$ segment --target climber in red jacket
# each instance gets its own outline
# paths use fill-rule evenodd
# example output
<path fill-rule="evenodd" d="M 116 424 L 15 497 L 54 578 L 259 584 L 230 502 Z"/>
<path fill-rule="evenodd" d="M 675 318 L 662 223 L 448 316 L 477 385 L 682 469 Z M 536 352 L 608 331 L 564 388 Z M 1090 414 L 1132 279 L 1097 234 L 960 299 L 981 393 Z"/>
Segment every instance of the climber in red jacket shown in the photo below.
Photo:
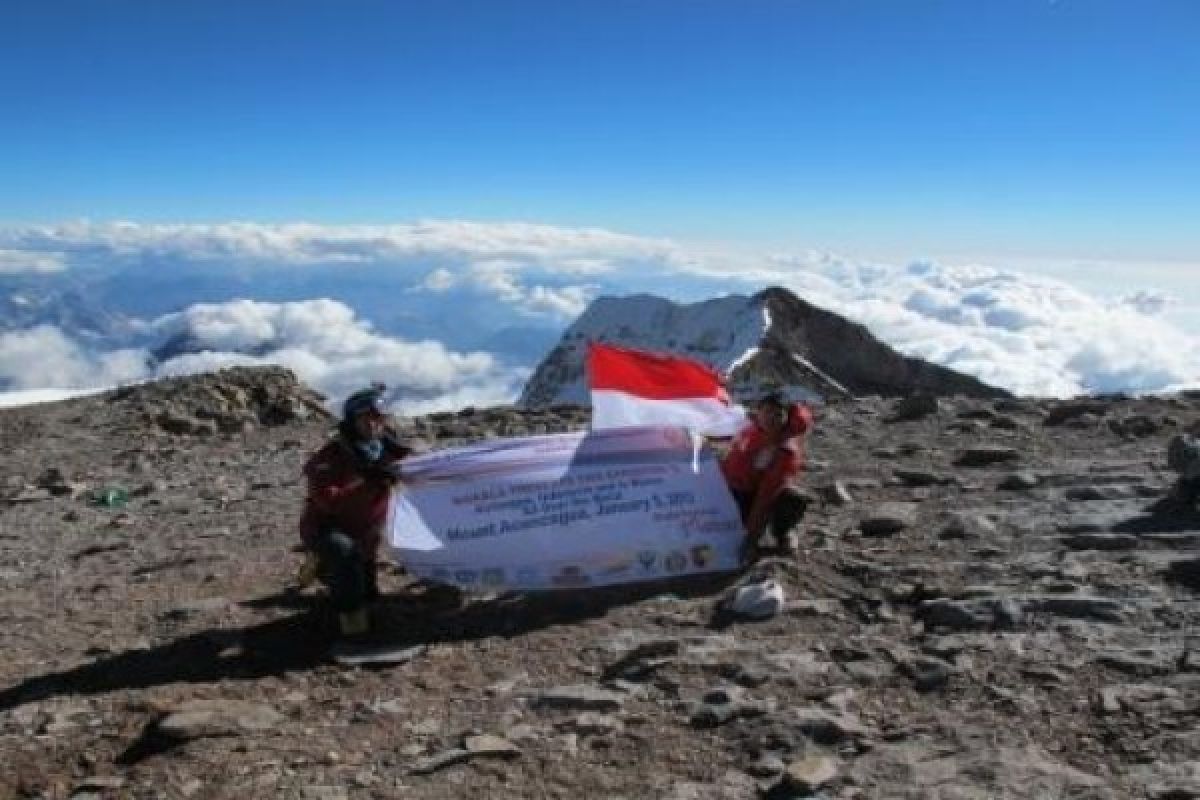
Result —
<path fill-rule="evenodd" d="M 805 404 L 787 403 L 780 393 L 770 393 L 761 399 L 749 423 L 736 436 L 721 463 L 722 472 L 738 505 L 748 536 L 748 554 L 755 554 L 769 525 L 781 551 L 790 552 L 796 547 L 790 531 L 804 513 L 808 500 L 791 485 L 804 468 L 804 439 L 813 426 L 812 412 Z"/>
<path fill-rule="evenodd" d="M 329 586 L 343 636 L 366 634 L 369 625 L 366 604 L 378 596 L 376 564 L 391 492 L 398 479 L 398 462 L 411 452 L 388 433 L 382 404 L 383 386 L 377 385 L 348 396 L 336 435 L 309 459 L 304 468 L 309 490 L 298 529 L 314 570 L 320 572 Z"/>

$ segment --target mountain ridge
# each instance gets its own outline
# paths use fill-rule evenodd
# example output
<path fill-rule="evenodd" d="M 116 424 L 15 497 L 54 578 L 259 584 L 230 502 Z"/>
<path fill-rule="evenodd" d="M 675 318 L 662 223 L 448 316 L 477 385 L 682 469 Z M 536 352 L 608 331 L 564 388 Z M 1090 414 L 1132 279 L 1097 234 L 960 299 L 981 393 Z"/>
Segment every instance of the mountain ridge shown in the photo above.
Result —
<path fill-rule="evenodd" d="M 805 301 L 785 288 L 771 287 L 751 296 L 731 295 L 683 305 L 651 294 L 598 297 L 570 327 L 538 365 L 522 393 L 517 405 L 533 408 L 588 401 L 584 363 L 586 342 L 596 341 L 696 358 L 726 375 L 732 395 L 743 401 L 754 398 L 766 386 L 789 388 L 795 393 L 828 401 L 867 395 L 894 397 L 922 394 L 1001 398 L 1012 394 L 967 375 L 914 357 L 902 355 L 870 333 L 867 327 Z"/>

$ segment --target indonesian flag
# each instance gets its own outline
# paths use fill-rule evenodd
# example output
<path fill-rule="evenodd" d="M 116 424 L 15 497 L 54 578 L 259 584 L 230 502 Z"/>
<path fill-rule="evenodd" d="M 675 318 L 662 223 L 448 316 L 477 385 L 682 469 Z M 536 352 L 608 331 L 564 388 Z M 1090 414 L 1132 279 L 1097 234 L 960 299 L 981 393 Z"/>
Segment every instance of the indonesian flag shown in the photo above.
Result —
<path fill-rule="evenodd" d="M 587 367 L 590 379 L 593 429 L 656 425 L 681 426 L 706 436 L 733 436 L 745 422 L 744 409 L 731 403 L 719 374 L 706 365 L 681 357 L 591 343 L 588 347 Z"/>

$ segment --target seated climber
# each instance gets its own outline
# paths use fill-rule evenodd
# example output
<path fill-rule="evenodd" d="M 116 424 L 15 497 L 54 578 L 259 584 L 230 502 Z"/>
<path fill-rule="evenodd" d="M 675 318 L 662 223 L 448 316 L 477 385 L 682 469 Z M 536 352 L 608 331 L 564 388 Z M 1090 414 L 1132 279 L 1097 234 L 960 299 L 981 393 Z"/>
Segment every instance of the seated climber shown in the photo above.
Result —
<path fill-rule="evenodd" d="M 773 392 L 761 398 L 749 423 L 738 433 L 721 462 L 721 469 L 737 503 L 748 535 L 747 555 L 752 558 L 759 548 L 763 536 L 769 526 L 780 550 L 786 553 L 794 551 L 796 544 L 791 530 L 803 515 L 808 500 L 792 484 L 802 471 L 804 462 L 804 439 L 813 424 L 812 411 L 804 404 L 786 402 L 781 393 Z"/>
<path fill-rule="evenodd" d="M 398 462 L 411 452 L 388 432 L 382 402 L 384 387 L 378 384 L 350 395 L 344 402 L 342 417 L 334 437 L 309 459 L 303 468 L 309 486 L 299 526 L 301 538 L 310 555 L 306 565 L 329 585 L 342 636 L 357 636 L 369 630 L 368 603 L 378 598 L 377 561 L 391 490 L 398 480 Z"/>

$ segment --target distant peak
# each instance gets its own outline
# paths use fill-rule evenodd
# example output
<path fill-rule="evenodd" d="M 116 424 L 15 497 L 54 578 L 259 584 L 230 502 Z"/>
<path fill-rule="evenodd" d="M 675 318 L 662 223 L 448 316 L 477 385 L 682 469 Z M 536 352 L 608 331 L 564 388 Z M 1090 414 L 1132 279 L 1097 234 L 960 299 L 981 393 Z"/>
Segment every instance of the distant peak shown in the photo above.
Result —
<path fill-rule="evenodd" d="M 757 396 L 765 385 L 783 389 L 792 394 L 827 400 L 867 394 L 903 396 L 915 393 L 999 396 L 1007 394 L 961 373 L 901 354 L 875 338 L 865 327 L 812 304 L 783 287 L 769 287 L 751 296 L 731 295 L 690 303 L 678 303 L 655 295 L 603 296 L 595 299 L 540 363 L 521 395 L 520 405 L 531 407 L 588 403 L 584 360 L 587 342 L 598 341 L 693 358 L 729 375 L 732 393 L 743 400 Z"/>

